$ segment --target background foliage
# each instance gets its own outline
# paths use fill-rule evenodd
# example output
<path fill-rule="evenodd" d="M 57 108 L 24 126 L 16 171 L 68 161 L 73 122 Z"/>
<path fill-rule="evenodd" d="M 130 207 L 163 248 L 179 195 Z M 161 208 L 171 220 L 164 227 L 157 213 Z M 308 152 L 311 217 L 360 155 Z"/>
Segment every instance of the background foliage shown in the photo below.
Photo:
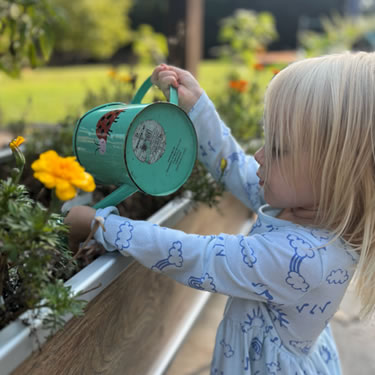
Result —
<path fill-rule="evenodd" d="M 219 34 L 224 44 L 218 49 L 220 58 L 225 61 L 230 57 L 232 61 L 231 68 L 225 79 L 226 89 L 213 97 L 218 111 L 231 130 L 236 139 L 248 148 L 250 140 L 254 138 L 262 139 L 263 98 L 267 83 L 272 77 L 272 72 L 275 68 L 271 66 L 264 66 L 256 61 L 256 52 L 265 51 L 270 43 L 278 37 L 275 27 L 275 21 L 272 15 L 266 12 L 257 13 L 249 10 L 242 9 L 237 11 L 232 15 L 223 19 Z"/>
<path fill-rule="evenodd" d="M 54 25 L 56 36 L 56 43 L 55 48 L 57 52 L 67 52 L 76 54 L 83 57 L 107 58 L 114 54 L 118 48 L 131 40 L 132 36 L 131 32 L 130 21 L 127 15 L 132 4 L 131 0 L 65 0 L 54 0 L 59 16 L 59 20 Z"/>
<path fill-rule="evenodd" d="M 250 64 L 255 64 L 255 53 L 261 51 L 265 50 L 269 43 L 278 38 L 274 18 L 271 13 L 265 12 L 258 13 L 251 10 L 239 9 L 232 15 L 221 20 L 219 32 L 219 41 L 224 44 L 218 48 L 220 58 L 230 59 L 231 63 Z"/>
<path fill-rule="evenodd" d="M 322 17 L 321 21 L 323 32 L 318 32 L 310 30 L 303 31 L 298 34 L 299 43 L 306 57 L 310 57 L 356 49 L 358 47 L 366 47 L 371 49 L 375 48 L 375 15 L 366 15 L 354 17 L 340 15 L 337 13 L 329 17 Z M 363 45 L 366 41 L 367 36 L 373 39 L 372 45 Z"/>
<path fill-rule="evenodd" d="M 27 65 L 35 67 L 43 62 L 47 61 L 51 53 L 54 39 L 53 36 L 54 23 L 57 18 L 51 0 L 0 0 L 0 69 L 14 77 L 19 76 L 21 68 Z"/>

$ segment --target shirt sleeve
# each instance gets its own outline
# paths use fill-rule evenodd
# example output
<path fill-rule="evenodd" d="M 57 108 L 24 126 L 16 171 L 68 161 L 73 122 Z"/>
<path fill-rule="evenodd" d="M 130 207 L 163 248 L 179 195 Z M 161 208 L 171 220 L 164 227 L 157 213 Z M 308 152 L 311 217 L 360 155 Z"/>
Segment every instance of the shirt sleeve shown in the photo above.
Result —
<path fill-rule="evenodd" d="M 199 147 L 198 152 L 198 157 L 215 179 L 221 181 L 227 189 L 253 211 L 257 211 L 260 206 L 264 204 L 263 192 L 259 185 L 259 179 L 256 175 L 258 164 L 252 155 L 245 155 L 243 150 L 233 137 L 230 130 L 221 119 L 213 104 L 204 92 L 189 113 L 197 134 Z"/>
<path fill-rule="evenodd" d="M 159 226 L 146 221 L 134 221 L 111 213 L 111 208 L 96 211 L 105 221 L 105 233 L 100 227 L 94 238 L 109 250 L 118 250 L 125 255 L 130 255 L 147 267 L 154 271 L 163 273 L 183 284 L 197 289 L 241 298 L 281 304 L 290 304 L 300 299 L 306 293 L 320 284 L 322 277 L 322 263 L 316 246 L 297 232 L 292 232 L 281 229 L 270 233 L 245 236 L 224 234 L 208 236 L 201 236 Z"/>

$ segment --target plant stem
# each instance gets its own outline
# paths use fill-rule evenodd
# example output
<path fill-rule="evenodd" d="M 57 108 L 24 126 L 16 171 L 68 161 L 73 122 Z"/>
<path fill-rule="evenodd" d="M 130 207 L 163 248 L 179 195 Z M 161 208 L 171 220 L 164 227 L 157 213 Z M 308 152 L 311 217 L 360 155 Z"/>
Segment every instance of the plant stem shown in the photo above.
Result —
<path fill-rule="evenodd" d="M 6 274 L 7 262 L 7 257 L 4 255 L 0 255 L 0 307 L 1 309 L 5 309 L 5 303 L 3 297 L 4 283 Z"/>
<path fill-rule="evenodd" d="M 50 203 L 46 212 L 45 217 L 45 223 L 47 223 L 49 218 L 50 218 L 51 214 L 55 213 L 59 213 L 61 209 L 61 203 L 57 197 L 54 190 L 51 191 L 51 196 Z"/>

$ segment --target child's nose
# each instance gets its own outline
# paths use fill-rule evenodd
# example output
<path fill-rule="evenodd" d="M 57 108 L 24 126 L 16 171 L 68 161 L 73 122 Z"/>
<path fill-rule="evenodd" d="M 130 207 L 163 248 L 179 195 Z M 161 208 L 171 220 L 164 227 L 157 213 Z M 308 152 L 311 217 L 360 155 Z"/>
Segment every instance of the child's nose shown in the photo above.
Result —
<path fill-rule="evenodd" d="M 261 148 L 256 151 L 254 155 L 255 159 L 258 163 L 258 164 L 263 165 L 264 163 L 264 146 L 261 147 Z"/>

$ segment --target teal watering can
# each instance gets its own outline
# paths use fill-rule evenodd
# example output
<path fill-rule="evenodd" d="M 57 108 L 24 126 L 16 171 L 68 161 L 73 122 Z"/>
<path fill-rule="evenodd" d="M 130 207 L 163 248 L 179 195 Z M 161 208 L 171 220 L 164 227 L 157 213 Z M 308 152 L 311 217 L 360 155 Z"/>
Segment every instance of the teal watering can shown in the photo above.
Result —
<path fill-rule="evenodd" d="M 155 196 L 167 195 L 176 191 L 186 182 L 194 166 L 197 154 L 197 139 L 194 127 L 188 116 L 178 105 L 178 98 L 177 91 L 171 86 L 170 91 L 170 102 L 160 102 L 145 104 L 141 104 L 142 99 L 152 85 L 150 76 L 138 90 L 130 104 L 118 102 L 104 104 L 92 109 L 80 118 L 76 125 L 73 140 L 73 149 L 78 162 L 92 175 L 98 184 L 115 185 L 119 187 L 93 207 L 102 208 L 118 204 L 136 191 Z"/>

